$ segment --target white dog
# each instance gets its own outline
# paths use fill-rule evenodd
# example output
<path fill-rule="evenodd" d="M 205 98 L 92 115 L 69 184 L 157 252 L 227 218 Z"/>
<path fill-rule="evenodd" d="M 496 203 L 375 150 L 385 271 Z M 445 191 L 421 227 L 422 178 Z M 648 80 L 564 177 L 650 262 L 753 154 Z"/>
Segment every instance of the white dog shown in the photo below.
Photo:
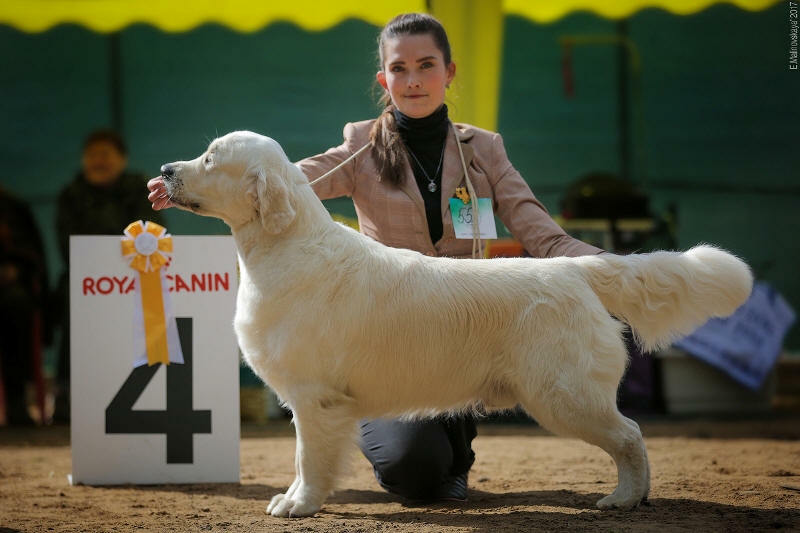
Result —
<path fill-rule="evenodd" d="M 523 406 L 539 423 L 557 434 L 578 437 L 607 451 L 618 466 L 618 487 L 596 503 L 600 508 L 634 508 L 649 492 L 649 465 L 639 426 L 616 410 L 616 392 L 628 360 L 619 323 L 610 313 L 629 324 L 644 349 L 655 349 L 691 331 L 712 316 L 728 316 L 747 299 L 753 285 L 750 270 L 740 259 L 711 246 L 698 246 L 684 253 L 664 252 L 627 256 L 605 255 L 571 258 L 467 260 L 428 257 L 413 251 L 389 248 L 333 221 L 309 185 L 306 177 L 273 139 L 248 132 L 234 132 L 213 141 L 201 157 L 162 166 L 165 188 L 174 203 L 197 214 L 218 217 L 230 225 L 237 244 L 241 274 L 234 325 L 245 360 L 292 410 L 297 434 L 296 477 L 286 493 L 273 497 L 266 511 L 276 516 L 307 516 L 317 512 L 332 489 L 348 447 L 356 435 L 356 420 L 386 416 L 425 416 L 474 408 L 493 410 Z"/>

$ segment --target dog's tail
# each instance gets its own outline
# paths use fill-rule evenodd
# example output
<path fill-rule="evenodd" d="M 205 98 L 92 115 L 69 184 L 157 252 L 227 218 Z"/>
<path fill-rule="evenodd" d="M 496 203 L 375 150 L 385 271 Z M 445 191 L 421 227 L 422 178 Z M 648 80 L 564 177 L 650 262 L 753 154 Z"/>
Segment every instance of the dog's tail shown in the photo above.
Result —
<path fill-rule="evenodd" d="M 728 316 L 747 300 L 752 288 L 753 278 L 750 269 L 742 260 L 723 250 L 702 244 L 683 253 L 662 251 L 645 254 L 622 256 L 604 254 L 579 258 L 588 282 L 608 311 L 631 326 L 636 340 L 644 350 L 649 351 L 669 345 L 674 340 L 690 333 L 710 318 Z"/>

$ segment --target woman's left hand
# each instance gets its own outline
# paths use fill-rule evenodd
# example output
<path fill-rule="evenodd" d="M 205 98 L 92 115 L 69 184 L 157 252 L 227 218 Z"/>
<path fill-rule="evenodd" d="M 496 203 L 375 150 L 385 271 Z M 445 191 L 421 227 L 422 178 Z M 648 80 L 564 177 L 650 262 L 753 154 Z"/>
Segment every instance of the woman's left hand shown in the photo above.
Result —
<path fill-rule="evenodd" d="M 170 201 L 162 176 L 158 176 L 150 180 L 147 184 L 148 189 L 151 191 L 148 196 L 148 200 L 152 202 L 152 206 L 154 210 L 160 210 L 175 206 L 175 204 Z"/>

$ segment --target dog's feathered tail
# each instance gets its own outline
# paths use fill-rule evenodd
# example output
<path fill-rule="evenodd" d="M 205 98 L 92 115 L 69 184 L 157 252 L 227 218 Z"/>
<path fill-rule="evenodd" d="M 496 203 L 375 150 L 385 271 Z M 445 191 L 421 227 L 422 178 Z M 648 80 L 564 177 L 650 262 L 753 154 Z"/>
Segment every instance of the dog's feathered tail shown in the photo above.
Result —
<path fill-rule="evenodd" d="M 588 282 L 608 311 L 631 326 L 636 340 L 646 352 L 667 346 L 674 340 L 688 334 L 711 318 L 728 316 L 747 300 L 752 288 L 753 279 L 750 269 L 742 260 L 723 250 L 702 244 L 683 253 L 662 251 L 645 254 L 622 256 L 604 254 L 579 258 Z"/>

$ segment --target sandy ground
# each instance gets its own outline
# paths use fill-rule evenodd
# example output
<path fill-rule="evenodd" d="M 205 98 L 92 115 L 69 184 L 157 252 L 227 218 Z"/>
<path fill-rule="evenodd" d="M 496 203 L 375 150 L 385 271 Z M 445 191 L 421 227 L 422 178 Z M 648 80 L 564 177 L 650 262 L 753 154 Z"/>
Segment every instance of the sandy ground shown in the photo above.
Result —
<path fill-rule="evenodd" d="M 553 437 L 537 427 L 481 425 L 474 447 L 478 458 L 470 475 L 469 501 L 464 504 L 413 506 L 384 492 L 377 484 L 364 457 L 354 454 L 352 473 L 341 480 L 342 489 L 328 501 L 315 518 L 277 519 L 263 513 L 268 499 L 277 492 L 283 492 L 293 478 L 294 437 L 289 423 L 274 423 L 264 428 L 244 428 L 241 446 L 241 484 L 219 484 L 103 487 L 69 486 L 66 477 L 71 467 L 68 427 L 0 431 L 0 532 L 21 531 L 320 531 L 324 532 L 533 531 L 754 531 L 778 529 L 800 531 L 800 417 L 793 415 L 760 420 L 728 421 L 644 421 L 641 425 L 647 441 L 653 477 L 649 504 L 630 512 L 596 510 L 593 503 L 616 486 L 616 471 L 609 457 L 598 449 L 576 440 Z"/>

